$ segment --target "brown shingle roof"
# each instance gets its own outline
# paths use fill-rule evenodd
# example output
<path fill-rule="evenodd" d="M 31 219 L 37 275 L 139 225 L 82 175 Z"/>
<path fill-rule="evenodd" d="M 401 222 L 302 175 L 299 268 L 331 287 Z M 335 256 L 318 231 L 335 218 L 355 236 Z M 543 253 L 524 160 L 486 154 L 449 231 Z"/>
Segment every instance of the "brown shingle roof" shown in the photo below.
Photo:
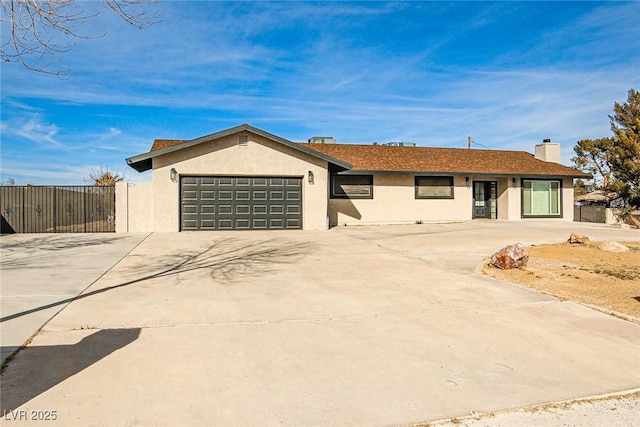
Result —
<path fill-rule="evenodd" d="M 555 163 L 547 162 L 537 159 L 530 153 L 519 151 L 416 147 L 410 147 L 375 145 L 333 144 L 317 144 L 301 143 L 301 145 L 327 155 L 344 161 L 353 165 L 352 171 L 434 173 L 474 174 L 546 176 L 589 177 L 589 175 L 575 169 Z"/>
<path fill-rule="evenodd" d="M 299 143 L 298 145 L 308 148 L 351 164 L 353 167 L 352 171 L 386 172 L 438 173 L 507 175 L 555 176 L 590 177 L 590 175 L 569 167 L 536 159 L 532 154 L 521 151 L 491 150 L 420 147 L 405 147 L 378 145 L 336 144 L 321 144 Z M 151 151 L 157 150 L 177 145 L 187 140 L 155 139 Z"/>
<path fill-rule="evenodd" d="M 184 140 L 162 139 L 155 139 L 150 151 L 153 151 L 173 146 L 181 143 L 187 141 L 185 140 Z"/>

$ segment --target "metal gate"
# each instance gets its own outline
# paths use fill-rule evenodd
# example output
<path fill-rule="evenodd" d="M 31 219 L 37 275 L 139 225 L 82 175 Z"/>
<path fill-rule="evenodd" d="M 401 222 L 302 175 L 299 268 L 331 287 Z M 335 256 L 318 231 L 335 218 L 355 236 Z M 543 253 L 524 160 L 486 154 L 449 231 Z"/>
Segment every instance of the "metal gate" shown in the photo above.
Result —
<path fill-rule="evenodd" d="M 602 205 L 590 205 L 586 206 L 574 205 L 574 221 L 579 222 L 587 222 L 602 223 L 606 223 L 606 207 Z"/>
<path fill-rule="evenodd" d="M 78 233 L 115 232 L 115 186 L 28 186 L 20 187 L 10 186 L 0 186 L 1 233 Z"/>

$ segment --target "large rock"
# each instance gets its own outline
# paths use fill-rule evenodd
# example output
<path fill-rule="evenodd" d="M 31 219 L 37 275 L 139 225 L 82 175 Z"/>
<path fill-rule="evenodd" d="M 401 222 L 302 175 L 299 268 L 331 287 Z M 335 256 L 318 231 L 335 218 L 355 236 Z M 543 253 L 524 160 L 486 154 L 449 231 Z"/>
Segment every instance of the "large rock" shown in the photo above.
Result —
<path fill-rule="evenodd" d="M 503 248 L 491 256 L 490 265 L 503 270 L 518 268 L 526 266 L 529 258 L 529 256 L 526 250 L 522 244 L 518 243 Z"/>
<path fill-rule="evenodd" d="M 578 244 L 582 245 L 591 243 L 590 242 L 590 238 L 586 236 L 580 235 L 574 232 L 572 232 L 567 242 L 573 245 Z"/>
<path fill-rule="evenodd" d="M 600 249 L 604 251 L 613 252 L 626 252 L 630 250 L 628 247 L 618 242 L 614 241 L 606 241 L 601 244 Z"/>

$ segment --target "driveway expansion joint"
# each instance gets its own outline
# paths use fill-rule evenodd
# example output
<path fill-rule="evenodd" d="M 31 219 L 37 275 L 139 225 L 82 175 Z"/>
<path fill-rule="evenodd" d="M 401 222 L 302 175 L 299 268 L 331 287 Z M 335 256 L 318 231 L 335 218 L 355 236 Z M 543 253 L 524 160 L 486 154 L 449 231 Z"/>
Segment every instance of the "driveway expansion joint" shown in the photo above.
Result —
<path fill-rule="evenodd" d="M 91 326 L 86 326 L 62 328 L 48 328 L 41 330 L 48 332 L 61 332 L 85 330 L 154 329 L 200 326 L 241 326 L 264 325 L 271 325 L 295 323 L 311 323 L 334 322 L 372 319 L 410 316 L 451 312 L 493 310 L 514 309 L 542 305 L 546 305 L 552 303 L 561 303 L 561 301 L 550 301 L 546 300 L 526 303 L 479 306 L 458 308 L 434 309 L 384 313 L 365 315 L 359 315 L 313 318 L 299 318 L 272 320 L 254 320 L 223 322 L 193 322 L 166 324 L 151 324 L 128 326 L 111 326 L 107 327 Z"/>

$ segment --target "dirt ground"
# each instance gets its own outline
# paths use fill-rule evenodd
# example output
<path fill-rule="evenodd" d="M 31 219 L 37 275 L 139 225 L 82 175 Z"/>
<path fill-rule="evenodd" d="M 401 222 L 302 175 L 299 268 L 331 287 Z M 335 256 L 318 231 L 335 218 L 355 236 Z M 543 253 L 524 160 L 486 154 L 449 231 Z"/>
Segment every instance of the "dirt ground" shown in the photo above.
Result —
<path fill-rule="evenodd" d="M 597 306 L 617 312 L 626 314 L 640 319 L 640 242 L 619 242 L 630 248 L 628 252 L 610 252 L 600 249 L 602 242 L 592 242 L 586 245 L 572 245 L 565 243 L 531 246 L 527 248 L 529 255 L 528 265 L 524 269 L 501 270 L 485 264 L 482 269 L 484 273 L 497 279 L 536 289 L 563 299 L 572 300 Z"/>

